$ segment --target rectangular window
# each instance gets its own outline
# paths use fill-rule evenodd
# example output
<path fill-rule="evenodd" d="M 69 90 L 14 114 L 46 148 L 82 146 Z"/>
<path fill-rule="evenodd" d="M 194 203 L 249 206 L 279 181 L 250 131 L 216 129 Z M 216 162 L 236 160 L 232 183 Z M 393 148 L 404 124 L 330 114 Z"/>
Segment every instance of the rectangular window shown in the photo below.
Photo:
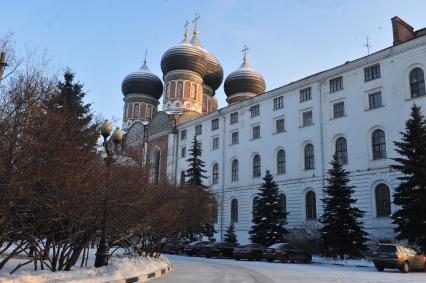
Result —
<path fill-rule="evenodd" d="M 260 125 L 256 125 L 258 126 L 254 126 L 252 129 L 252 138 L 253 140 L 261 138 L 260 137 Z"/>
<path fill-rule="evenodd" d="M 186 147 L 182 147 L 181 150 L 181 156 L 182 158 L 186 157 Z"/>
<path fill-rule="evenodd" d="M 339 118 L 344 116 L 345 114 L 344 102 L 340 102 L 333 104 L 333 114 L 334 119 Z"/>
<path fill-rule="evenodd" d="M 303 112 L 302 116 L 303 120 L 303 127 L 309 126 L 313 124 L 312 113 L 312 111 L 305 111 L 307 112 Z"/>
<path fill-rule="evenodd" d="M 235 113 L 231 113 L 230 116 L 230 123 L 231 125 L 237 123 L 238 123 L 238 112 L 233 112 Z"/>
<path fill-rule="evenodd" d="M 215 150 L 219 148 L 219 137 L 214 137 L 212 140 L 212 149 Z"/>
<path fill-rule="evenodd" d="M 380 70 L 380 65 L 378 64 L 373 66 L 372 66 L 365 68 L 364 67 L 365 82 L 376 79 L 381 77 Z"/>
<path fill-rule="evenodd" d="M 219 128 L 219 119 L 217 118 L 212 120 L 211 121 L 211 130 L 215 130 Z"/>
<path fill-rule="evenodd" d="M 196 125 L 195 128 L 195 135 L 201 135 L 202 133 L 202 125 L 200 124 L 198 125 Z"/>
<path fill-rule="evenodd" d="M 274 98 L 273 101 L 273 109 L 275 110 L 282 109 L 284 106 L 283 96 L 279 96 L 281 97 Z"/>
<path fill-rule="evenodd" d="M 187 130 L 181 130 L 181 140 L 185 140 L 187 136 Z"/>
<path fill-rule="evenodd" d="M 259 105 L 253 105 L 255 106 L 251 106 L 250 109 L 250 117 L 255 117 L 260 115 Z"/>
<path fill-rule="evenodd" d="M 375 93 L 369 94 L 369 109 L 373 109 L 377 108 L 382 107 L 382 103 L 381 92 L 377 92 Z"/>
<path fill-rule="evenodd" d="M 310 87 L 300 90 L 300 102 L 302 102 L 307 101 L 312 99 L 311 94 L 311 87 Z"/>
<path fill-rule="evenodd" d="M 233 132 L 231 136 L 231 145 L 234 145 L 239 143 L 239 136 L 238 131 L 234 132 Z"/>
<path fill-rule="evenodd" d="M 330 80 L 329 82 L 330 86 L 330 93 L 332 93 L 343 89 L 343 77 L 341 76 Z"/>
<path fill-rule="evenodd" d="M 285 130 L 285 122 L 284 118 L 279 119 L 275 120 L 275 130 L 276 128 L 275 132 L 278 133 L 283 133 Z"/>

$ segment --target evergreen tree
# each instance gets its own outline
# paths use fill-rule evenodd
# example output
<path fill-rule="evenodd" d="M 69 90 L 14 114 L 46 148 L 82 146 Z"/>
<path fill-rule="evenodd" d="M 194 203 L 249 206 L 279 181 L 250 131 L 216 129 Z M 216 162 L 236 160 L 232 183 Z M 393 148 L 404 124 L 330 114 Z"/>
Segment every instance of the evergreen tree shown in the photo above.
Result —
<path fill-rule="evenodd" d="M 268 169 L 263 179 L 264 183 L 261 185 L 258 195 L 258 200 L 254 205 L 253 224 L 249 232 L 251 241 L 266 246 L 270 246 L 271 244 L 284 241 L 284 237 L 288 232 L 283 226 L 287 224 L 286 219 L 286 214 L 283 210 L 282 204 L 280 203 L 278 187 Z"/>
<path fill-rule="evenodd" d="M 224 236 L 224 241 L 229 243 L 236 244 L 238 243 L 237 238 L 235 231 L 235 228 L 232 222 L 228 227 L 228 228 Z"/>
<path fill-rule="evenodd" d="M 324 188 L 325 198 L 321 200 L 324 202 L 324 214 L 320 217 L 320 221 L 323 225 L 320 229 L 320 249 L 325 256 L 335 257 L 339 255 L 342 260 L 345 254 L 352 257 L 362 257 L 362 252 L 366 250 L 365 244 L 367 233 L 363 231 L 363 223 L 359 220 L 365 213 L 359 209 L 352 206 L 357 202 L 352 196 L 354 192 L 353 187 L 348 185 L 349 181 L 348 174 L 334 155 L 331 162 L 332 168 L 328 170 L 328 185 Z"/>
<path fill-rule="evenodd" d="M 185 176 L 187 180 L 186 183 L 188 185 L 193 185 L 199 187 L 203 187 L 203 179 L 208 178 L 203 174 L 207 171 L 204 169 L 205 165 L 204 161 L 200 159 L 202 151 L 200 147 L 200 143 L 197 140 L 196 136 L 194 136 L 191 149 L 189 151 L 190 158 L 186 160 L 189 164 L 189 169 L 186 170 L 186 174 Z"/>
<path fill-rule="evenodd" d="M 401 156 L 393 159 L 398 164 L 391 167 L 401 172 L 403 176 L 399 177 L 400 182 L 394 193 L 394 203 L 400 208 L 392 215 L 393 223 L 397 225 L 395 231 L 399 240 L 406 239 L 411 243 L 419 245 L 424 252 L 426 252 L 426 123 L 420 107 L 414 104 L 412 108 L 410 117 L 405 124 L 405 132 L 401 132 L 402 140 L 394 143 L 396 147 L 396 152 Z"/>

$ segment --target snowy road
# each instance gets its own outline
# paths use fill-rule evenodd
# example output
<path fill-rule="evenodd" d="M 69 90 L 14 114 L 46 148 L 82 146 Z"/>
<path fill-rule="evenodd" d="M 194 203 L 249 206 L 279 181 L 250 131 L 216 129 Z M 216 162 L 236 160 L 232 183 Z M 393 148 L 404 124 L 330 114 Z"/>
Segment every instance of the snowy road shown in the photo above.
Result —
<path fill-rule="evenodd" d="M 407 274 L 402 274 L 397 271 L 387 270 L 384 272 L 377 272 L 374 268 L 356 267 L 347 267 L 330 265 L 310 264 L 289 264 L 276 263 L 244 261 L 210 259 L 196 257 L 176 256 L 166 255 L 175 266 L 176 270 L 152 281 L 156 283 L 167 282 L 173 282 L 177 283 L 186 282 L 218 282 L 222 283 L 231 282 L 235 283 L 240 282 L 259 282 L 263 283 L 272 282 L 283 282 L 287 283 L 300 282 L 321 283 L 330 282 L 334 283 L 347 282 L 378 283 L 415 283 L 426 282 L 426 272 L 414 272 Z"/>

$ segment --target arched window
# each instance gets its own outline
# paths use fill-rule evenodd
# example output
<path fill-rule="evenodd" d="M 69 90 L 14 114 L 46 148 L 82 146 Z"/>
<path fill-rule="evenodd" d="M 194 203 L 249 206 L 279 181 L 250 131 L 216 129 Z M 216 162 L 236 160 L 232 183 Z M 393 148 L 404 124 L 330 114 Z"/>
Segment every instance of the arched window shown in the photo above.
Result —
<path fill-rule="evenodd" d="M 305 144 L 304 152 L 305 170 L 315 169 L 314 152 L 314 146 L 311 144 L 307 144 L 306 146 Z"/>
<path fill-rule="evenodd" d="M 180 178 L 180 184 L 183 185 L 185 184 L 185 178 L 186 176 L 185 171 L 181 171 Z"/>
<path fill-rule="evenodd" d="M 219 178 L 219 166 L 216 162 L 213 166 L 212 173 L 212 183 L 214 184 L 218 184 Z"/>
<path fill-rule="evenodd" d="M 413 98 L 426 95 L 425 94 L 425 86 L 424 73 L 422 69 L 417 67 L 412 70 L 409 75 L 410 83 L 411 98 Z"/>
<path fill-rule="evenodd" d="M 231 222 L 233 223 L 237 223 L 238 221 L 238 203 L 237 199 L 233 199 L 231 202 Z"/>
<path fill-rule="evenodd" d="M 135 118 L 139 118 L 139 105 L 137 102 L 135 105 L 134 103 L 134 107 L 133 116 Z"/>
<path fill-rule="evenodd" d="M 287 214 L 286 201 L 286 197 L 284 193 L 280 193 L 279 196 L 279 203 L 283 213 L 284 213 L 284 217 L 286 218 Z"/>
<path fill-rule="evenodd" d="M 386 157 L 386 147 L 385 134 L 383 130 L 377 129 L 372 134 L 372 146 L 373 158 L 374 160 L 387 158 Z"/>
<path fill-rule="evenodd" d="M 234 181 L 238 181 L 238 173 L 239 167 L 237 158 L 236 160 L 235 158 L 232 162 L 232 171 L 231 180 Z"/>
<path fill-rule="evenodd" d="M 306 195 L 305 206 L 306 204 L 306 219 L 309 220 L 313 220 L 317 218 L 316 207 L 316 196 L 314 192 L 313 191 L 309 191 Z"/>
<path fill-rule="evenodd" d="M 253 158 L 253 177 L 260 177 L 261 175 L 261 160 L 259 155 L 257 153 Z"/>
<path fill-rule="evenodd" d="M 388 186 L 384 184 L 380 184 L 376 186 L 375 191 L 376 209 L 376 213 L 377 217 L 388 217 L 391 213 L 391 208 L 390 191 Z"/>
<path fill-rule="evenodd" d="M 161 154 L 159 150 L 155 150 L 153 153 L 152 158 L 152 178 L 153 184 L 159 184 L 160 170 L 160 156 Z"/>
<path fill-rule="evenodd" d="M 127 113 L 127 118 L 133 118 L 133 113 L 132 109 L 133 111 L 132 104 L 130 103 L 128 104 Z"/>
<path fill-rule="evenodd" d="M 179 81 L 177 87 L 177 96 L 178 98 L 182 98 L 183 96 L 183 82 L 181 81 Z"/>
<path fill-rule="evenodd" d="M 346 139 L 342 137 L 341 137 L 336 140 L 335 149 L 335 153 L 337 160 L 341 165 L 346 164 L 348 163 L 347 144 Z"/>
<path fill-rule="evenodd" d="M 257 210 L 257 207 L 256 206 L 258 202 L 259 198 L 258 196 L 257 196 L 253 198 L 252 205 L 252 217 L 254 218 L 256 214 Z"/>
<path fill-rule="evenodd" d="M 147 105 L 146 116 L 145 114 L 146 118 L 150 119 L 151 117 L 151 105 Z"/>
<path fill-rule="evenodd" d="M 285 155 L 285 151 L 282 149 L 280 149 L 277 153 L 277 174 L 284 174 L 286 172 Z"/>

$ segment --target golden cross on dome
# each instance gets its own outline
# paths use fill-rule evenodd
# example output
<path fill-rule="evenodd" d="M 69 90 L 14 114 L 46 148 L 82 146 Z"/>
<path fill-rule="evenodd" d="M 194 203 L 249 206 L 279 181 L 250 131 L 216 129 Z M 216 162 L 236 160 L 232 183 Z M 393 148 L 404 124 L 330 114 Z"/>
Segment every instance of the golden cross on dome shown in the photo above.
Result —
<path fill-rule="evenodd" d="M 242 51 L 244 55 L 243 56 L 244 63 L 247 59 L 247 51 L 250 49 L 245 45 L 244 44 Z"/>
<path fill-rule="evenodd" d="M 187 34 L 189 22 L 190 21 L 186 20 L 184 26 L 185 30 L 184 37 L 187 38 L 188 34 L 188 32 Z"/>
<path fill-rule="evenodd" d="M 200 16 L 196 13 L 193 21 L 192 22 L 194 25 L 194 34 L 198 32 L 197 31 L 198 22 L 200 18 Z"/>

